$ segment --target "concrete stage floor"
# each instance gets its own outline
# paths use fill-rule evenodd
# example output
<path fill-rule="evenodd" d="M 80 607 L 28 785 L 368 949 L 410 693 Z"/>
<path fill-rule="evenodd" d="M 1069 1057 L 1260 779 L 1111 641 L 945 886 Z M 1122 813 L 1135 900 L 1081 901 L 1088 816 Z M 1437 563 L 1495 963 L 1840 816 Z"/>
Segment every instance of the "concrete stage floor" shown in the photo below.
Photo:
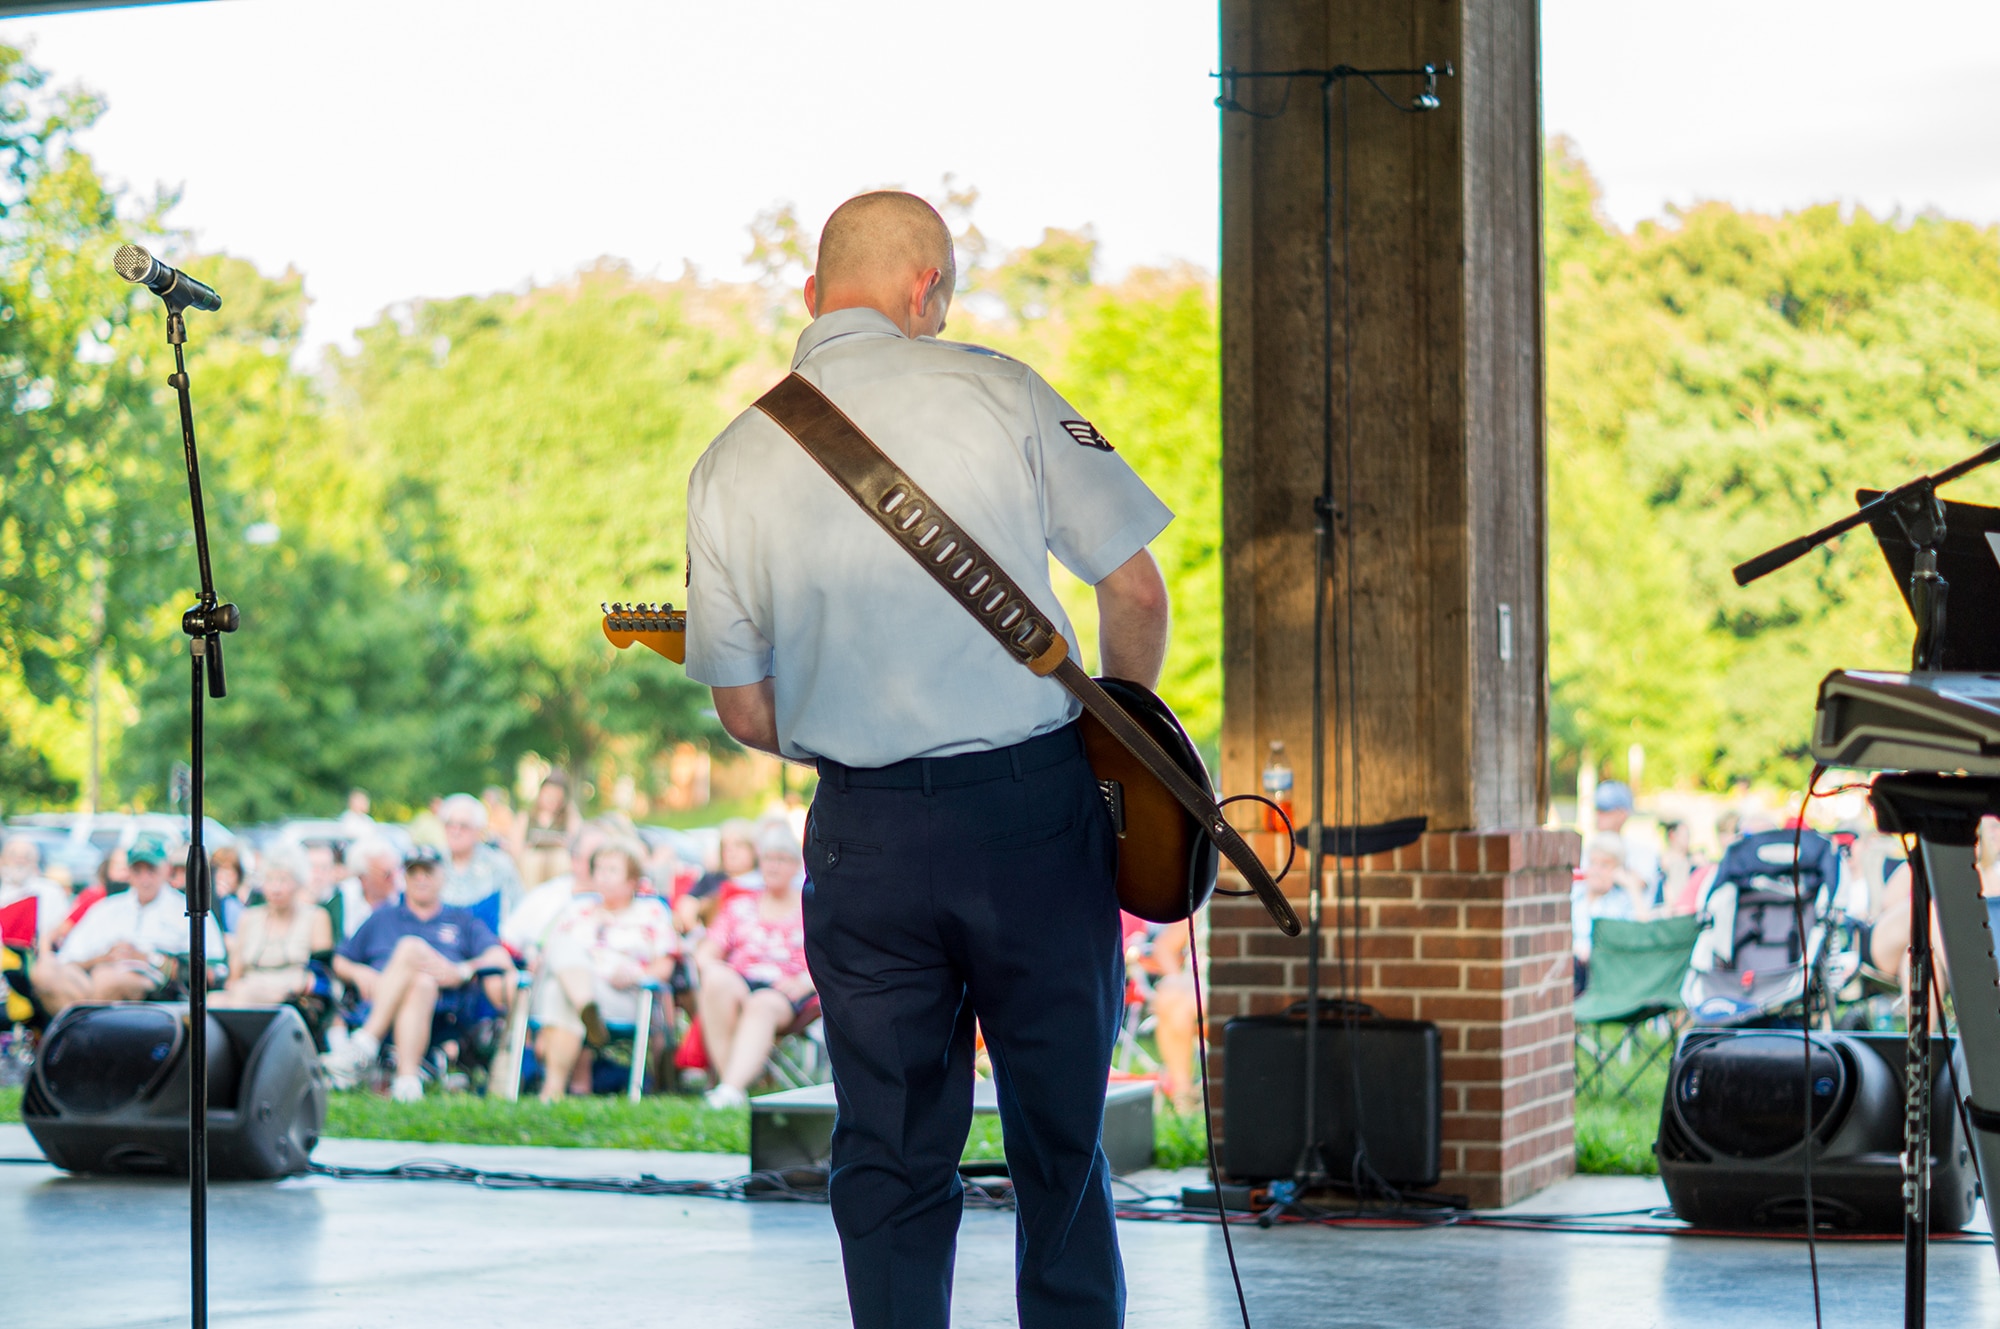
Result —
<path fill-rule="evenodd" d="M 305 1180 L 215 1186 L 211 1204 L 212 1323 L 310 1329 L 419 1325 L 535 1326 L 696 1324 L 705 1329 L 807 1329 L 847 1325 L 835 1231 L 824 1207 L 553 1192 L 490 1192 L 459 1184 Z M 1476 1230 L 1375 1231 L 1232 1229 L 1258 1329 L 1354 1326 L 1718 1329 L 1812 1324 L 1805 1247 L 1793 1242 Z M 120 1329 L 187 1324 L 185 1185 L 72 1177 L 40 1164 L 0 1165 L 0 1325 Z M 1219 1232 L 1215 1227 L 1126 1221 L 1120 1230 L 1130 1286 L 1128 1322 L 1136 1329 L 1191 1329 L 1238 1324 Z M 326 1141 L 316 1157 L 325 1162 L 377 1167 L 427 1156 L 485 1168 L 558 1174 L 718 1178 L 742 1172 L 743 1157 Z M 1901 1248 L 1886 1244 L 1822 1244 L 1821 1264 L 1828 1325 L 1900 1324 Z M 1012 1215 L 968 1212 L 959 1248 L 955 1325 L 1012 1326 Z M 2000 1325 L 2000 1275 L 1987 1245 L 1932 1247 L 1930 1325 L 1943 1329 Z M 1556 1188 L 1523 1208 L 1552 1213 L 1621 1210 L 1665 1202 L 1656 1182 L 1585 1177 Z M 37 1155 L 25 1128 L 0 1125 L 0 1157 Z"/>

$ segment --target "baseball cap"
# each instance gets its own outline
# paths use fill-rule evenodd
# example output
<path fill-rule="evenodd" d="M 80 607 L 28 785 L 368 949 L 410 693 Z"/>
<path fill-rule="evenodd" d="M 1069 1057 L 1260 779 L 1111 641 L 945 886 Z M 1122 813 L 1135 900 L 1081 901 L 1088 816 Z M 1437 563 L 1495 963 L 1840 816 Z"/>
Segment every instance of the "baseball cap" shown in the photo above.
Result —
<path fill-rule="evenodd" d="M 443 856 L 440 850 L 433 846 L 420 844 L 415 846 L 404 855 L 403 864 L 406 869 L 417 866 L 424 866 L 428 868 L 439 868 L 443 862 Z"/>
<path fill-rule="evenodd" d="M 1595 809 L 1600 812 L 1620 811 L 1631 812 L 1634 808 L 1633 792 L 1628 784 L 1614 780 L 1597 784 L 1595 796 Z"/>
<path fill-rule="evenodd" d="M 127 864 L 145 863 L 164 866 L 166 859 L 165 846 L 159 838 L 149 835 L 143 835 L 136 839 L 127 852 Z"/>

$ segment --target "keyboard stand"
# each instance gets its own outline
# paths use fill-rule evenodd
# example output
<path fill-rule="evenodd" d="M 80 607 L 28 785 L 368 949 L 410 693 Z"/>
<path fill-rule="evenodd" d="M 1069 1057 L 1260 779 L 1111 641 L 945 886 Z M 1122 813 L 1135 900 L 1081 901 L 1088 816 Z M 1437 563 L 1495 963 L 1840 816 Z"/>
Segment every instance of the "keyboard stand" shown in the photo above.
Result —
<path fill-rule="evenodd" d="M 1900 774 L 1879 776 L 1873 783 L 1873 799 L 1880 830 L 1918 837 L 1918 855 L 1912 864 L 1912 975 L 1929 964 L 1928 928 L 1918 925 L 1923 895 L 1930 895 L 1946 957 L 1955 1018 L 1961 1095 L 1989 1222 L 1996 1222 L 1996 1197 L 2000 1197 L 2000 963 L 1974 856 L 1980 818 L 2000 814 L 2000 778 Z M 1928 1225 L 1928 1167 L 1912 1167 L 1914 1160 L 1928 1161 L 1930 1153 L 1927 999 L 1912 991 L 1912 1050 L 1924 1049 L 1906 1085 L 1912 1108 L 1906 1115 L 1905 1164 L 1906 1236 L 1906 1327 L 1921 1329 Z"/>

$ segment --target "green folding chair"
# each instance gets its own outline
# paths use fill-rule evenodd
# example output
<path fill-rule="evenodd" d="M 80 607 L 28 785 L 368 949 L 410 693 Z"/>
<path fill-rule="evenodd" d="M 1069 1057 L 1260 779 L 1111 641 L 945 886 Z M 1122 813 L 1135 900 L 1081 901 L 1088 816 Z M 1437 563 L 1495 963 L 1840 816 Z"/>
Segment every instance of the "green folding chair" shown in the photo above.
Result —
<path fill-rule="evenodd" d="M 1576 1000 L 1574 1011 L 1580 1067 L 1577 1088 L 1579 1098 L 1610 1078 L 1611 1063 L 1639 1045 L 1640 1030 L 1646 1023 L 1684 1009 L 1681 989 L 1703 921 L 1697 914 L 1644 922 L 1610 919 L 1593 920 L 1588 989 Z M 1630 1091 L 1673 1044 L 1671 1038 L 1657 1043 L 1614 1093 L 1618 1098 L 1630 1100 Z M 1609 1031 L 1615 1025 L 1619 1031 L 1613 1042 Z"/>

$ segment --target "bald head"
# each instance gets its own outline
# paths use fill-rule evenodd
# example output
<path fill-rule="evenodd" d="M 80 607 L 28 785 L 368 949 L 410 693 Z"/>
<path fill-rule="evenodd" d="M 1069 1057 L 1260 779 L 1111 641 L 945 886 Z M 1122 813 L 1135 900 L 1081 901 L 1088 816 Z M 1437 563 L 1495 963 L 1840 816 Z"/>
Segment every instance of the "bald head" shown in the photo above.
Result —
<path fill-rule="evenodd" d="M 920 197 L 899 191 L 877 191 L 853 197 L 835 210 L 823 229 L 817 253 L 816 272 L 808 279 L 805 296 L 814 317 L 842 308 L 867 307 L 886 313 L 910 337 L 934 335 L 942 329 L 956 277 L 951 235 L 941 216 Z"/>

